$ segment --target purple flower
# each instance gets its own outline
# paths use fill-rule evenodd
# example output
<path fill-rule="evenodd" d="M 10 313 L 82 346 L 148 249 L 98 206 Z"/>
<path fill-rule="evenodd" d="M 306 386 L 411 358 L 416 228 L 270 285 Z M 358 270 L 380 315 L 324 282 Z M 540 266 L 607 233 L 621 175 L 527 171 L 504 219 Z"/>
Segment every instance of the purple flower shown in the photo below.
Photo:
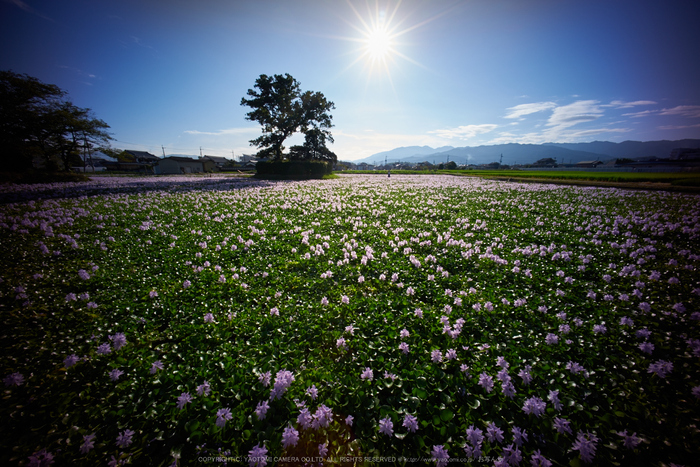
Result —
<path fill-rule="evenodd" d="M 216 415 L 217 417 L 216 421 L 216 425 L 221 428 L 225 427 L 226 421 L 227 421 L 232 419 L 232 415 L 230 409 L 228 408 L 223 408 L 218 410 Z"/>
<path fill-rule="evenodd" d="M 348 415 L 345 420 L 345 422 L 348 426 L 352 426 L 354 417 L 352 415 Z"/>
<path fill-rule="evenodd" d="M 530 373 L 531 369 L 531 365 L 526 365 L 519 373 L 519 377 L 521 377 L 523 384 L 528 385 L 529 385 L 532 380 L 532 377 Z"/>
<path fill-rule="evenodd" d="M 512 399 L 516 395 L 516 391 L 514 386 L 510 380 L 506 381 L 508 382 L 502 384 L 502 393 L 506 396 Z"/>
<path fill-rule="evenodd" d="M 409 345 L 405 342 L 401 342 L 399 345 L 399 349 L 405 354 L 409 353 Z"/>
<path fill-rule="evenodd" d="M 344 304 L 349 304 L 349 297 L 345 295 L 344 294 L 341 298 L 341 303 Z"/>
<path fill-rule="evenodd" d="M 548 396 L 548 398 L 552 403 L 557 411 L 561 411 L 562 407 L 561 403 L 558 397 L 559 390 L 550 390 Z"/>
<path fill-rule="evenodd" d="M 434 445 L 431 454 L 436 463 L 436 466 L 439 467 L 446 465 L 448 463 L 449 455 L 447 451 L 443 445 Z"/>
<path fill-rule="evenodd" d="M 545 339 L 545 343 L 549 345 L 552 345 L 558 343 L 559 338 L 556 334 L 550 333 L 548 333 Z"/>
<path fill-rule="evenodd" d="M 323 404 L 321 404 L 313 415 L 313 419 L 311 423 L 312 427 L 316 430 L 320 429 L 322 427 L 328 427 L 332 421 L 333 414 L 332 413 L 332 409 Z"/>
<path fill-rule="evenodd" d="M 431 353 L 431 358 L 432 362 L 436 363 L 440 363 L 442 361 L 443 355 L 442 357 L 442 352 L 439 350 L 433 350 Z"/>
<path fill-rule="evenodd" d="M 368 367 L 366 367 L 362 373 L 361 375 L 361 379 L 367 379 L 370 381 L 374 380 L 373 379 L 373 371 Z"/>
<path fill-rule="evenodd" d="M 132 436 L 136 433 L 133 431 L 128 429 L 122 432 L 121 432 L 116 441 L 117 446 L 121 448 L 125 448 L 132 444 Z"/>
<path fill-rule="evenodd" d="M 118 380 L 120 376 L 124 374 L 124 372 L 118 369 L 113 369 L 109 374 L 110 378 L 112 381 L 116 381 Z"/>
<path fill-rule="evenodd" d="M 483 387 L 486 391 L 489 394 L 492 390 L 494 385 L 493 378 L 484 372 L 480 375 L 478 384 Z"/>
<path fill-rule="evenodd" d="M 80 359 L 77 355 L 73 354 L 64 359 L 63 362 L 65 368 L 69 368 L 75 365 Z"/>
<path fill-rule="evenodd" d="M 379 425 L 379 432 L 388 436 L 392 436 L 393 434 L 393 423 L 389 417 L 388 416 L 383 419 L 380 420 Z"/>
<path fill-rule="evenodd" d="M 623 443 L 626 449 L 633 449 L 641 442 L 640 438 L 636 436 L 636 432 L 630 435 L 627 434 L 627 430 L 616 433 L 624 438 Z"/>
<path fill-rule="evenodd" d="M 661 378 L 665 378 L 673 369 L 673 364 L 667 361 L 660 360 L 655 363 L 650 364 L 648 369 L 648 373 L 654 373 Z"/>
<path fill-rule="evenodd" d="M 211 388 L 209 383 L 205 380 L 203 384 L 199 385 L 196 389 L 197 395 L 202 396 L 202 395 L 207 396 L 210 394 Z"/>
<path fill-rule="evenodd" d="M 551 467 L 552 465 L 551 461 L 542 456 L 539 450 L 535 450 L 531 457 L 531 467 Z"/>
<path fill-rule="evenodd" d="M 80 450 L 81 454 L 87 454 L 90 450 L 94 448 L 94 439 L 96 435 L 94 433 L 92 434 L 83 436 L 83 443 L 80 447 Z"/>
<path fill-rule="evenodd" d="M 189 280 L 185 280 L 183 283 L 183 288 L 186 289 L 190 287 L 191 286 L 191 282 Z"/>
<path fill-rule="evenodd" d="M 316 399 L 318 395 L 318 391 L 314 384 L 311 387 L 307 388 L 306 392 L 304 392 L 308 395 L 314 400 Z"/>
<path fill-rule="evenodd" d="M 566 433 L 571 434 L 572 432 L 570 427 L 570 423 L 568 420 L 558 417 L 556 417 L 553 421 L 553 427 L 557 432 L 561 434 Z"/>
<path fill-rule="evenodd" d="M 101 355 L 105 355 L 111 353 L 111 347 L 109 343 L 104 343 L 97 347 L 97 353 Z"/>
<path fill-rule="evenodd" d="M 177 408 L 181 410 L 182 410 L 187 403 L 191 402 L 192 398 L 190 394 L 188 392 L 184 392 L 178 397 L 177 402 Z"/>
<path fill-rule="evenodd" d="M 500 443 L 504 440 L 503 432 L 495 423 L 491 422 L 487 424 L 487 429 L 486 436 L 491 443 L 495 442 Z"/>
<path fill-rule="evenodd" d="M 304 429 L 307 429 L 311 427 L 312 421 L 312 417 L 307 408 L 303 408 L 300 412 L 300 413 L 297 419 L 297 423 Z"/>
<path fill-rule="evenodd" d="M 267 448 L 258 444 L 249 451 L 249 458 L 248 456 L 249 463 L 249 467 L 265 467 L 267 464 Z"/>
<path fill-rule="evenodd" d="M 319 456 L 321 457 L 325 457 L 327 455 L 328 451 L 328 446 L 327 448 L 328 442 L 321 444 L 318 445 L 319 452 Z"/>
<path fill-rule="evenodd" d="M 519 448 L 519 446 L 514 443 L 503 448 L 503 456 L 508 465 L 513 465 L 518 466 L 522 458 L 522 454 Z"/>
<path fill-rule="evenodd" d="M 654 344 L 653 344 L 649 342 L 643 342 L 638 346 L 641 351 L 645 353 L 650 354 L 653 352 L 654 348 Z"/>
<path fill-rule="evenodd" d="M 270 399 L 279 399 L 286 391 L 291 384 L 295 379 L 292 372 L 285 370 L 281 370 L 276 373 L 275 382 L 271 394 Z"/>
<path fill-rule="evenodd" d="M 453 360 L 457 358 L 457 354 L 455 349 L 448 349 L 447 354 L 446 352 L 445 358 L 448 360 Z"/>
<path fill-rule="evenodd" d="M 572 449 L 579 451 L 580 458 L 585 462 L 588 463 L 592 462 L 593 458 L 595 457 L 596 445 L 598 438 L 594 435 L 590 433 L 585 434 L 580 430 L 577 435 L 577 439 L 572 446 Z"/>
<path fill-rule="evenodd" d="M 408 330 L 404 328 L 400 332 L 400 337 L 403 338 L 408 338 L 409 336 L 410 335 Z"/>
<path fill-rule="evenodd" d="M 604 334 L 605 334 L 607 330 L 606 326 L 603 324 L 599 324 L 601 325 L 594 325 L 593 329 L 594 333 L 599 334 L 597 333 Z"/>
<path fill-rule="evenodd" d="M 212 313 L 206 313 L 204 317 L 204 322 L 207 323 L 212 323 L 215 321 L 214 317 Z"/>
<path fill-rule="evenodd" d="M 518 427 L 513 427 L 512 429 L 513 439 L 514 443 L 519 446 L 522 446 L 523 443 L 528 441 L 528 436 L 525 430 L 522 430 Z"/>
<path fill-rule="evenodd" d="M 691 392 L 696 398 L 700 398 L 700 386 L 696 386 L 692 388 Z"/>
<path fill-rule="evenodd" d="M 37 467 L 50 466 L 54 462 L 53 458 L 53 454 L 44 449 L 41 450 L 36 452 L 29 456 L 29 461 L 28 466 L 33 467 Z"/>
<path fill-rule="evenodd" d="M 79 277 L 83 280 L 88 280 L 90 279 L 90 275 L 85 270 L 81 269 L 78 272 Z"/>
<path fill-rule="evenodd" d="M 265 418 L 267 410 L 269 409 L 269 405 L 267 401 L 259 402 L 255 410 L 255 413 L 258 419 L 258 420 L 262 420 Z"/>
<path fill-rule="evenodd" d="M 482 443 L 484 438 L 482 429 L 476 428 L 471 424 L 466 431 L 467 439 L 472 446 L 477 446 Z"/>
<path fill-rule="evenodd" d="M 539 397 L 533 396 L 525 401 L 523 407 L 523 411 L 528 414 L 533 415 L 539 418 L 543 414 L 546 407 L 546 403 Z"/>
<path fill-rule="evenodd" d="M 111 341 L 113 346 L 115 350 L 119 350 L 122 347 L 127 344 L 126 336 L 122 333 L 115 333 L 117 334 L 108 336 Z"/>
<path fill-rule="evenodd" d="M 153 363 L 151 369 L 150 367 L 150 372 L 151 374 L 155 374 L 158 370 L 162 370 L 164 368 L 163 363 L 159 360 L 158 360 Z"/>
<path fill-rule="evenodd" d="M 418 430 L 417 418 L 415 416 L 408 414 L 406 414 L 402 425 L 404 427 L 410 432 L 414 432 Z"/>
<path fill-rule="evenodd" d="M 284 431 L 282 436 L 282 440 L 283 448 L 287 449 L 285 448 L 296 446 L 299 440 L 299 434 L 297 430 L 290 426 L 288 426 Z"/>
<path fill-rule="evenodd" d="M 271 379 L 271 372 L 269 371 L 258 376 L 259 381 L 263 384 L 264 388 L 265 387 L 269 386 Z"/>

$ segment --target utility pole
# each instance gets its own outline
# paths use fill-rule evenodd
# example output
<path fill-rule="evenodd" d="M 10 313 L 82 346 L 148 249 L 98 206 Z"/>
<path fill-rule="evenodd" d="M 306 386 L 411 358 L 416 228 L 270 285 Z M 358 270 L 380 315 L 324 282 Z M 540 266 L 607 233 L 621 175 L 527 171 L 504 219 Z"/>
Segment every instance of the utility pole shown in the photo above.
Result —
<path fill-rule="evenodd" d="M 160 146 L 162 147 L 163 157 L 164 158 L 166 157 L 165 153 L 165 149 L 164 146 Z"/>
<path fill-rule="evenodd" d="M 202 148 L 200 145 L 200 158 L 202 158 Z"/>
<path fill-rule="evenodd" d="M 502 161 L 503 157 L 502 152 L 500 156 L 499 166 L 503 165 L 502 164 Z"/>

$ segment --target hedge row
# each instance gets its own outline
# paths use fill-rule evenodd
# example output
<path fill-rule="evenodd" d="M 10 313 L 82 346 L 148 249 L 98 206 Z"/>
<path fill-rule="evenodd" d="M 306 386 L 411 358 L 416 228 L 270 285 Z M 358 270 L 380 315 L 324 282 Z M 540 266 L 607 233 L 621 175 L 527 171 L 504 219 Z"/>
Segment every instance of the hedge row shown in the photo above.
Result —
<path fill-rule="evenodd" d="M 256 164 L 256 176 L 262 178 L 321 178 L 325 175 L 332 173 L 332 164 L 322 161 L 261 161 Z"/>

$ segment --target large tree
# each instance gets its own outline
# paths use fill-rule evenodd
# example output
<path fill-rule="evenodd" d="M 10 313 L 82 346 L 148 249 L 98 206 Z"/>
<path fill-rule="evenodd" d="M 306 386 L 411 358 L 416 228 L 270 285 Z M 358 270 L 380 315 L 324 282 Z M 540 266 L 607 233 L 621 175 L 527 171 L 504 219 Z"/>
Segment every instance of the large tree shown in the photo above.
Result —
<path fill-rule="evenodd" d="M 8 71 L 0 71 L 0 157 L 5 168 L 11 171 L 27 171 L 39 165 L 49 170 L 67 169 L 77 164 L 82 165 L 81 154 L 95 147 L 106 145 L 111 138 L 107 132 L 108 126 L 105 122 L 94 117 L 91 110 L 78 107 L 65 99 L 66 93 L 55 85 L 46 84 L 33 77 Z"/>
<path fill-rule="evenodd" d="M 241 104 L 253 108 L 246 115 L 246 120 L 258 122 L 262 127 L 263 135 L 249 142 L 260 149 L 259 155 L 268 156 L 276 160 L 283 159 L 284 141 L 293 134 L 300 131 L 306 135 L 307 141 L 316 141 L 316 149 L 322 149 L 317 145 L 320 141 L 325 149 L 325 141 L 333 141 L 329 130 L 332 126 L 332 117 L 328 111 L 335 108 L 333 102 L 327 100 L 322 93 L 308 91 L 301 93 L 299 82 L 288 74 L 269 76 L 263 74 L 256 80 L 254 89 L 249 89 L 247 93 L 250 98 L 242 98 Z"/>

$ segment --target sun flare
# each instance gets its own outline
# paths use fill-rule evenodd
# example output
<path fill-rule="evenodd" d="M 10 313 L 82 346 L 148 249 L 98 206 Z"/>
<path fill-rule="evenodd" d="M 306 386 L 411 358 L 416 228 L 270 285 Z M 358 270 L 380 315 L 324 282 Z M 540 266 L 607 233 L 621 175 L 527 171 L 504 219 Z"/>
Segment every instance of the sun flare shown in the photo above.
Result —
<path fill-rule="evenodd" d="M 367 34 L 366 43 L 366 50 L 369 56 L 373 60 L 386 60 L 392 51 L 391 37 L 388 31 L 382 27 L 376 27 Z"/>

